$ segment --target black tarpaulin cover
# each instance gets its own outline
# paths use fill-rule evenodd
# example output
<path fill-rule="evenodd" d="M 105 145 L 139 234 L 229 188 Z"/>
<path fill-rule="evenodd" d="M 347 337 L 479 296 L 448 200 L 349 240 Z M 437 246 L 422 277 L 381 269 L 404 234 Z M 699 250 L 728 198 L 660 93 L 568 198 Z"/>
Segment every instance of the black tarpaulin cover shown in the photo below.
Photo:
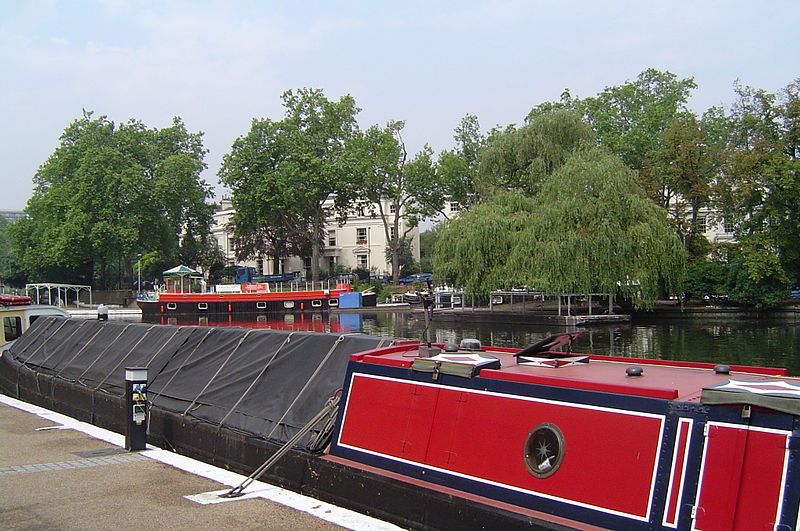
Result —
<path fill-rule="evenodd" d="M 379 337 L 262 330 L 161 325 L 42 317 L 36 320 L 25 334 L 14 343 L 9 353 L 13 360 L 38 373 L 117 396 L 124 396 L 125 367 L 139 366 L 148 368 L 149 397 L 155 407 L 278 442 L 286 442 L 322 408 L 328 399 L 342 386 L 349 355 L 377 347 L 389 340 Z"/>

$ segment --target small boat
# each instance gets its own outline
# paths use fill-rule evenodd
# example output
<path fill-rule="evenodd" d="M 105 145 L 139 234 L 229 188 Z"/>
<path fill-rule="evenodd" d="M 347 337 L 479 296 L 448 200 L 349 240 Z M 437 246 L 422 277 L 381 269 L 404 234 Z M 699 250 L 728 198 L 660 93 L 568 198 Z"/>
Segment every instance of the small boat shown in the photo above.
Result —
<path fill-rule="evenodd" d="M 148 366 L 149 442 L 247 474 L 286 449 L 280 462 L 263 475 L 269 481 L 412 528 L 443 529 L 575 528 L 642 529 L 797 529 L 800 506 L 800 381 L 781 369 L 578 354 L 570 348 L 581 332 L 552 335 L 523 349 L 487 347 L 472 339 L 450 346 L 356 335 L 151 325 L 113 322 L 40 320 L 0 361 L 0 388 L 6 393 L 118 431 L 125 419 L 123 367 Z M 320 425 L 308 421 L 328 411 Z"/>
<path fill-rule="evenodd" d="M 36 319 L 42 316 L 70 317 L 69 313 L 57 307 L 48 305 L 37 305 L 31 304 L 31 298 L 27 296 L 4 295 L 0 295 L 0 320 L 2 320 L 3 332 L 0 338 L 0 351 L 9 348 L 10 344 L 24 333 Z"/>
<path fill-rule="evenodd" d="M 223 284 L 215 286 L 212 291 L 206 291 L 204 283 L 201 279 L 201 274 L 185 266 L 178 266 L 163 273 L 167 281 L 164 291 L 143 294 L 137 298 L 137 303 L 144 316 L 192 315 L 219 315 L 258 314 L 280 312 L 317 312 L 326 311 L 339 307 L 339 296 L 352 291 L 351 285 L 345 282 L 323 283 L 312 283 L 292 281 L 286 275 L 276 275 L 264 277 L 266 279 L 275 278 L 277 282 L 244 282 L 237 284 Z"/>

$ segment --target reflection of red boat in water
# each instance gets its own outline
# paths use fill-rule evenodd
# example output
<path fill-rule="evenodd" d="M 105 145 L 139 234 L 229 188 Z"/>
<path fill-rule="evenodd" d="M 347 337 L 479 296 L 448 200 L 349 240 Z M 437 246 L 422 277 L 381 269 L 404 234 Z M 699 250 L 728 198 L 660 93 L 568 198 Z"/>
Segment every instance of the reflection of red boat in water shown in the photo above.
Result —
<path fill-rule="evenodd" d="M 235 327 L 248 329 L 279 330 L 306 332 L 333 333 L 357 333 L 362 331 L 363 325 L 363 316 L 357 313 L 341 314 L 319 313 L 278 313 L 253 315 L 248 319 L 238 318 L 231 314 L 226 316 L 216 315 L 209 316 L 183 315 L 170 316 L 166 315 L 150 316 L 145 316 L 145 322 L 167 325 L 181 325 L 219 327 Z"/>

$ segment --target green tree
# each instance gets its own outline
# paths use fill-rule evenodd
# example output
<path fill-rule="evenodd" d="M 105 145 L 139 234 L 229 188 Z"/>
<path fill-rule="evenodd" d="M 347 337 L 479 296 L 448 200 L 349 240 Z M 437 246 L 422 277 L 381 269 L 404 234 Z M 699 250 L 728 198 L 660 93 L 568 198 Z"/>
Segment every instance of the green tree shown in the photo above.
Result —
<path fill-rule="evenodd" d="M 675 118 L 687 111 L 686 105 L 690 92 L 697 87 L 692 78 L 678 79 L 675 74 L 650 68 L 640 73 L 636 80 L 617 86 L 608 87 L 595 97 L 586 98 L 575 104 L 593 128 L 599 143 L 621 158 L 628 166 L 636 170 L 642 170 L 648 157 L 658 149 L 662 133 Z"/>
<path fill-rule="evenodd" d="M 420 269 L 424 272 L 433 272 L 433 259 L 436 242 L 439 234 L 439 224 L 431 229 L 420 233 Z"/>
<path fill-rule="evenodd" d="M 521 232 L 528 225 L 535 210 L 535 200 L 518 192 L 501 191 L 481 202 L 457 218 L 440 223 L 434 249 L 433 270 L 436 275 L 450 285 L 464 288 L 472 293 L 484 294 L 496 289 L 509 288 L 521 284 L 526 272 L 509 266 L 508 258 L 516 246 Z"/>
<path fill-rule="evenodd" d="M 288 91 L 281 95 L 286 114 L 281 121 L 255 120 L 249 134 L 237 140 L 224 160 L 220 173 L 221 182 L 230 188 L 237 215 L 234 219 L 234 232 L 241 244 L 255 251 L 264 250 L 276 255 L 297 247 L 310 250 L 313 281 L 319 280 L 319 264 L 329 199 L 341 222 L 345 220 L 359 186 L 353 180 L 353 169 L 347 156 L 348 144 L 357 130 L 356 115 L 359 111 L 353 98 L 347 94 L 336 101 L 328 100 L 321 90 L 304 88 L 294 91 Z"/>
<path fill-rule="evenodd" d="M 350 154 L 356 173 L 354 181 L 360 184 L 356 194 L 365 208 L 376 210 L 383 224 L 387 246 L 387 254 L 391 254 L 392 274 L 395 284 L 399 281 L 404 252 L 410 250 L 409 236 L 421 219 L 432 216 L 441 209 L 444 196 L 437 180 L 436 166 L 432 159 L 432 150 L 426 145 L 411 161 L 407 160 L 407 151 L 401 134 L 405 123 L 401 121 L 392 121 L 384 128 L 373 126 L 363 134 L 359 134 L 352 144 Z"/>
<path fill-rule="evenodd" d="M 736 234 L 745 256 L 760 249 L 775 256 L 783 273 L 776 270 L 772 276 L 777 279 L 785 277 L 792 282 L 800 281 L 800 249 L 796 244 L 797 235 L 800 231 L 800 164 L 797 159 L 796 138 L 798 98 L 797 80 L 778 95 L 735 84 L 737 99 L 731 110 L 731 136 L 724 156 L 723 175 L 716 188 L 717 203 L 730 223 L 736 227 Z M 768 275 L 753 275 L 752 268 L 745 267 L 752 280 L 758 282 L 757 277 L 769 279 Z"/>
<path fill-rule="evenodd" d="M 712 197 L 712 187 L 720 169 L 720 154 L 724 146 L 716 137 L 716 131 L 704 121 L 698 121 L 693 114 L 684 114 L 674 119 L 662 133 L 660 146 L 649 156 L 641 175 L 650 196 L 660 206 L 668 211 L 678 236 L 687 248 L 690 246 L 689 239 L 699 237 L 698 221 L 701 209 L 709 207 Z"/>
<path fill-rule="evenodd" d="M 25 276 L 18 262 L 16 254 L 12 246 L 8 233 L 8 229 L 10 225 L 4 217 L 0 216 L 0 285 L 8 284 L 17 287 L 23 287 L 25 283 Z"/>
<path fill-rule="evenodd" d="M 543 182 L 539 194 L 532 198 L 509 192 L 498 194 L 460 218 L 446 223 L 437 241 L 435 263 L 437 273 L 473 292 L 482 292 L 515 285 L 527 285 L 555 293 L 617 293 L 631 300 L 635 305 L 648 307 L 658 295 L 662 282 L 669 290 L 678 290 L 683 272 L 685 257 L 680 243 L 670 229 L 665 212 L 647 198 L 636 177 L 619 159 L 595 147 L 573 152 L 560 168 Z"/>
<path fill-rule="evenodd" d="M 592 142 L 592 132 L 576 112 L 560 110 L 552 112 L 544 112 L 531 116 L 527 124 L 519 128 L 512 126 L 491 132 L 486 142 L 486 147 L 480 153 L 479 193 L 483 196 L 490 194 L 492 190 L 517 190 L 531 197 L 536 194 L 542 181 L 559 168 L 573 151 L 586 144 Z"/>
<path fill-rule="evenodd" d="M 451 150 L 443 150 L 438 157 L 439 181 L 441 186 L 439 187 L 449 201 L 457 202 L 464 209 L 469 209 L 479 198 L 475 189 L 475 182 L 478 176 L 480 161 L 480 154 L 486 143 L 486 137 L 481 133 L 478 119 L 475 115 L 467 114 L 455 129 L 454 138 L 457 146 Z M 447 219 L 446 211 L 441 208 L 440 213 Z"/>
<path fill-rule="evenodd" d="M 233 191 L 231 201 L 235 210 L 231 221 L 236 258 L 242 260 L 269 256 L 273 258 L 273 272 L 277 274 L 282 259 L 292 255 L 308 255 L 307 241 L 310 228 L 308 219 L 296 197 L 284 169 L 289 159 L 287 140 L 281 122 L 275 122 L 268 119 L 253 119 L 250 132 L 234 141 L 231 151 L 225 155 L 219 172 L 220 182 Z"/>
<path fill-rule="evenodd" d="M 24 270 L 32 280 L 40 280 L 89 283 L 105 288 L 131 278 L 133 258 L 141 251 L 158 251 L 174 260 L 193 257 L 195 246 L 204 246 L 210 237 L 212 207 L 204 202 L 212 192 L 199 175 L 205 167 L 201 133 L 189 133 L 179 118 L 174 118 L 172 126 L 161 130 L 147 128 L 135 119 L 118 125 L 104 117 L 93 118 L 92 113 L 86 111 L 83 116 L 68 126 L 62 135 L 60 144 L 34 177 L 34 192 L 26 207 L 27 217 L 14 224 L 10 234 Z"/>

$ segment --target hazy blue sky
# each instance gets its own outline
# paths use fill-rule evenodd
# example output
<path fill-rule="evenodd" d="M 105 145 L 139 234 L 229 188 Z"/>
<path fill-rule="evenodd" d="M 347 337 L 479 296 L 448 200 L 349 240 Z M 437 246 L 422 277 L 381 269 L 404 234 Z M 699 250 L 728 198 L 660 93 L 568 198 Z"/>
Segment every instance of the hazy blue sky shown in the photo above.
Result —
<path fill-rule="evenodd" d="M 191 131 L 204 130 L 208 166 L 204 179 L 216 186 L 218 164 L 235 138 L 247 132 L 252 117 L 281 117 L 280 92 L 303 86 L 322 88 L 330 99 L 350 92 L 363 110 L 358 119 L 363 127 L 393 119 L 405 119 L 405 137 L 412 152 L 428 143 L 437 151 L 452 146 L 452 130 L 465 113 L 477 114 L 485 130 L 496 124 L 519 123 L 535 104 L 558 98 L 565 86 L 580 98 L 634 78 L 647 67 L 669 70 L 682 77 L 693 76 L 699 85 L 690 102 L 695 110 L 733 102 L 732 83 L 738 78 L 745 84 L 776 92 L 800 75 L 797 22 L 800 17 L 799 1 L 739 2 L 653 1 L 333 2 L 199 1 L 56 0 L 24 2 L 0 0 L 0 99 L 4 124 L 0 133 L 0 209 L 22 209 L 31 193 L 33 175 L 53 150 L 64 127 L 87 109 L 121 122 L 134 116 L 153 128 L 168 126 L 173 115 L 182 116 Z"/>

